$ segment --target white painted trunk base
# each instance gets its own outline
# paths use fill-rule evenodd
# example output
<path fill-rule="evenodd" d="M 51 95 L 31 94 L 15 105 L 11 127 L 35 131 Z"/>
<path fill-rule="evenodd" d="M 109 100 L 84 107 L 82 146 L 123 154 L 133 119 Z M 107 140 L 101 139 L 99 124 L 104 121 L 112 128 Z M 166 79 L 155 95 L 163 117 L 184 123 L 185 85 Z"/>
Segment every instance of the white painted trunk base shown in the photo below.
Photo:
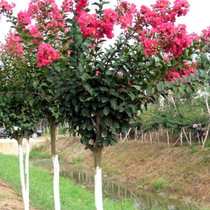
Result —
<path fill-rule="evenodd" d="M 60 170 L 59 166 L 58 155 L 53 155 L 53 160 L 54 176 L 54 181 L 53 185 L 54 189 L 54 202 L 55 210 L 59 210 L 61 209 L 60 204 L 60 199 L 59 184 L 59 174 Z"/>
<path fill-rule="evenodd" d="M 102 190 L 102 169 L 98 166 L 97 165 L 94 178 L 95 184 L 95 204 L 96 210 L 103 210 L 103 205 Z"/>
<path fill-rule="evenodd" d="M 22 195 L 24 204 L 24 208 L 25 210 L 29 210 L 29 206 L 27 204 L 26 192 L 25 181 L 24 171 L 23 156 L 23 150 L 22 145 L 19 144 L 18 146 L 19 148 L 19 161 L 20 175 L 21 183 L 22 191 Z"/>
<path fill-rule="evenodd" d="M 26 202 L 25 210 L 29 210 L 29 201 L 30 203 L 29 196 L 29 155 L 30 149 L 29 140 L 27 140 L 26 147 L 25 163 L 25 186 L 26 196 L 26 200 L 25 204 Z"/>

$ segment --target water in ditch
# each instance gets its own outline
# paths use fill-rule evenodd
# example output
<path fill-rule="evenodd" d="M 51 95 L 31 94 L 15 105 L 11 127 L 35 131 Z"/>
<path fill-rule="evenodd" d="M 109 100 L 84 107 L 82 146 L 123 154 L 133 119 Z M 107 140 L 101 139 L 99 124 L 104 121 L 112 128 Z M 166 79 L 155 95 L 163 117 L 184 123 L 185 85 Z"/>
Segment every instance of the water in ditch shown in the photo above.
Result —
<path fill-rule="evenodd" d="M 131 191 L 131 187 L 126 185 L 119 182 L 114 181 L 106 180 L 106 177 L 103 177 L 103 196 L 109 199 L 117 202 L 122 200 L 127 199 L 131 200 L 135 209 L 148 210 L 198 210 L 199 208 L 185 203 L 179 200 L 168 199 L 160 196 L 154 193 L 148 192 L 144 190 L 134 188 L 133 187 Z M 94 181 L 93 174 L 85 172 L 81 172 L 78 168 L 64 162 L 60 162 L 60 176 L 71 179 L 75 181 L 79 185 L 93 192 L 94 188 Z M 31 160 L 29 164 L 33 167 L 41 169 L 49 173 L 53 173 L 52 162 L 51 160 Z"/>

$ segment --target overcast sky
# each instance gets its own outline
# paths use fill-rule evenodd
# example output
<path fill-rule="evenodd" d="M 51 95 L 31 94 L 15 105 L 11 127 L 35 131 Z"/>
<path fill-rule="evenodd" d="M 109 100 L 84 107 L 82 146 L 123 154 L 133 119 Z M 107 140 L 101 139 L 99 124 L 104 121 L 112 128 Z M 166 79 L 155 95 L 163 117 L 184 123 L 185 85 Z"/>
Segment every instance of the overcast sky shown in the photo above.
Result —
<path fill-rule="evenodd" d="M 188 32 L 196 32 L 198 33 L 203 29 L 207 28 L 210 24 L 210 0 L 187 0 L 190 4 L 190 10 L 186 16 L 178 19 L 178 23 L 183 23 L 187 25 L 187 28 Z M 29 1 L 31 0 L 8 0 L 8 2 L 14 2 L 16 5 L 15 12 L 17 13 L 18 11 L 27 9 Z M 9 29 L 9 25 L 10 24 L 6 23 L 5 18 L 2 18 L 0 23 L 1 29 L 0 37 L 0 41 L 3 41 L 6 34 L 8 33 Z M 155 0 L 128 0 L 126 1 L 131 2 L 136 4 L 139 9 L 141 5 L 146 5 L 148 6 L 155 3 L 157 1 Z M 109 5 L 115 5 L 117 0 L 110 0 L 111 4 Z M 62 1 L 63 0 L 56 0 L 56 2 L 60 5 Z M 90 3 L 95 1 L 94 0 L 90 0 Z M 169 1 L 174 2 L 174 0 Z"/>

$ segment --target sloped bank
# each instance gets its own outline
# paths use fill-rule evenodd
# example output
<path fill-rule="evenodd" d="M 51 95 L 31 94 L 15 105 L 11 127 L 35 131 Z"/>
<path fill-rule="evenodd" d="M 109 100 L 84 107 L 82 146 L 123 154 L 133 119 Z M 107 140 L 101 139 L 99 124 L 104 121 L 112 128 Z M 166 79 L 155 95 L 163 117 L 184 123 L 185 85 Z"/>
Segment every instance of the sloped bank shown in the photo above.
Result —
<path fill-rule="evenodd" d="M 200 146 L 188 147 L 190 146 L 180 147 L 169 147 L 165 144 L 157 145 L 159 144 L 142 143 L 139 141 L 127 141 L 114 147 L 105 148 L 103 155 L 103 170 L 107 177 L 113 180 L 117 180 L 123 182 L 131 187 L 136 187 L 152 191 L 155 191 L 164 196 L 172 198 L 177 198 L 204 206 L 210 207 L 210 148 L 202 150 Z M 93 170 L 93 159 L 92 154 L 89 150 L 84 150 L 84 146 L 79 143 L 79 138 L 59 137 L 57 143 L 57 148 L 64 160 L 87 170 Z M 44 150 L 50 150 L 50 146 Z"/>

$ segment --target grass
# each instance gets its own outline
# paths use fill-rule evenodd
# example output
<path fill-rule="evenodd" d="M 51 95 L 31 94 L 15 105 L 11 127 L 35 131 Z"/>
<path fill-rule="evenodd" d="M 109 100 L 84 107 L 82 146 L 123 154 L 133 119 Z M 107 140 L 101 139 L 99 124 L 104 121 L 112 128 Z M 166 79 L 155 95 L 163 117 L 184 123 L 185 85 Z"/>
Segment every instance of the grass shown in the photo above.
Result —
<path fill-rule="evenodd" d="M 150 176 L 146 175 L 145 176 L 139 179 L 139 185 L 142 186 L 149 183 Z"/>
<path fill-rule="evenodd" d="M 169 184 L 165 179 L 162 179 L 158 180 L 152 181 L 152 188 L 155 192 L 159 192 L 166 189 L 166 188 L 170 186 L 170 182 Z"/>
<path fill-rule="evenodd" d="M 210 139 L 207 139 L 206 144 L 205 142 L 205 147 L 206 147 L 210 148 Z"/>
<path fill-rule="evenodd" d="M 44 145 L 40 145 L 42 146 L 32 148 L 32 150 L 30 152 L 29 158 L 32 159 L 49 159 L 53 156 L 52 155 L 51 153 L 43 152 L 42 151 L 45 147 Z"/>
<path fill-rule="evenodd" d="M 72 162 L 72 164 L 77 164 L 83 162 L 85 158 L 80 156 L 78 157 L 76 157 Z"/>
<path fill-rule="evenodd" d="M 39 209 L 43 210 L 47 210 L 54 209 L 53 192 L 53 176 L 38 169 L 30 168 L 30 201 L 31 205 Z M 60 188 L 61 206 L 62 210 L 91 210 L 95 209 L 94 204 L 94 195 L 88 191 L 78 186 L 72 181 L 61 177 L 60 180 Z M 0 179 L 7 183 L 11 183 L 14 187 L 14 191 L 20 195 L 21 195 L 21 189 L 19 171 L 18 157 L 0 154 L 0 168 L 2 169 L 0 175 Z M 116 203 L 115 202 L 104 199 L 104 210 L 133 210 L 134 208 L 130 201 L 124 201 Z"/>
<path fill-rule="evenodd" d="M 191 148 L 189 151 L 189 153 L 193 154 L 194 153 L 198 152 L 198 150 L 194 148 Z"/>

